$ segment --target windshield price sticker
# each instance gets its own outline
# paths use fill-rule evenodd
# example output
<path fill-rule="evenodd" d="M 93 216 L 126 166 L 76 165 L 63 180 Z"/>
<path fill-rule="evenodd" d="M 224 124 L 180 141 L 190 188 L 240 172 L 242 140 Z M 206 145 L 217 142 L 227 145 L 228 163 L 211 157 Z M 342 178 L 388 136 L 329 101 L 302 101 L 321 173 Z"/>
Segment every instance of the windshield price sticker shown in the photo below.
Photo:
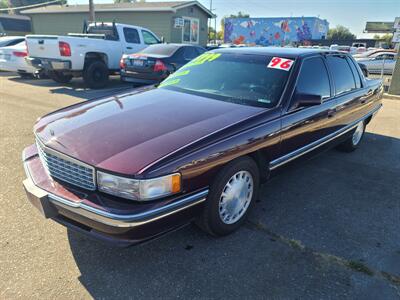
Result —
<path fill-rule="evenodd" d="M 267 67 L 270 68 L 278 69 L 286 71 L 289 71 L 291 67 L 294 62 L 294 60 L 292 60 L 284 58 L 277 57 L 273 57 L 269 63 Z"/>

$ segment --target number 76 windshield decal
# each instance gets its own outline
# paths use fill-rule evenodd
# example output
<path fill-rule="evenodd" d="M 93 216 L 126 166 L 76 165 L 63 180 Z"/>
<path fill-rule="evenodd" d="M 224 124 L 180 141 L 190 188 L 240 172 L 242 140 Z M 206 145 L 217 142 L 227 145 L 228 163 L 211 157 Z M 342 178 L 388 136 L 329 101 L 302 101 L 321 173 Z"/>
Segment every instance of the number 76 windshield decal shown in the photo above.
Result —
<path fill-rule="evenodd" d="M 277 57 L 273 57 L 269 63 L 267 67 L 270 68 L 278 69 L 286 71 L 289 71 L 291 67 L 294 62 L 294 60 L 292 60 L 284 58 Z"/>

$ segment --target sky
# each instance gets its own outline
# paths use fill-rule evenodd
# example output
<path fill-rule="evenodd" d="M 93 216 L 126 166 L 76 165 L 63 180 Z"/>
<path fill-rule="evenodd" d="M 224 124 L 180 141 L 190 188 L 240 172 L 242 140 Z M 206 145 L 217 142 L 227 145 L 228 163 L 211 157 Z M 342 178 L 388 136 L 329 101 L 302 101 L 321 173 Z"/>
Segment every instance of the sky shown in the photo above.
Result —
<path fill-rule="evenodd" d="M 235 14 L 239 11 L 250 14 L 251 17 L 268 17 L 313 16 L 325 19 L 329 22 L 329 27 L 332 28 L 338 25 L 342 25 L 346 27 L 359 38 L 368 37 L 368 35 L 363 33 L 364 28 L 367 21 L 394 21 L 395 17 L 400 15 L 400 0 L 302 0 L 212 0 L 213 4 L 213 11 L 217 16 L 217 26 L 219 30 L 220 19 L 226 15 Z M 89 0 L 68 0 L 68 4 L 86 4 Z M 197 0 L 206 7 L 210 9 L 210 0 Z M 111 0 L 93 0 L 97 3 L 109 3 L 114 2 Z M 149 2 L 155 2 L 152 0 L 146 0 Z"/>

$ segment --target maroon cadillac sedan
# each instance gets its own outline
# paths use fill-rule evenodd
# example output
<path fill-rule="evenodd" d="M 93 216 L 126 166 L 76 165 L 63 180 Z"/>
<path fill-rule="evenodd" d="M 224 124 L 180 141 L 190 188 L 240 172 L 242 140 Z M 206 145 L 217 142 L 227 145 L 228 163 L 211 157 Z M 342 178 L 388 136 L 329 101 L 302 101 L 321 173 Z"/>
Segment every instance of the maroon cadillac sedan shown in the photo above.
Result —
<path fill-rule="evenodd" d="M 116 245 L 127 246 L 151 239 L 193 221 L 210 234 L 218 236 L 231 233 L 242 224 L 257 195 L 259 184 L 269 178 L 277 168 L 328 145 L 339 145 L 340 150 L 354 151 L 362 139 L 366 126 L 381 106 L 382 85 L 380 81 L 365 79 L 355 61 L 348 54 L 310 49 L 262 48 L 231 48 L 207 52 L 188 63 L 157 86 L 138 89 L 128 93 L 81 103 L 55 111 L 39 119 L 34 126 L 35 143 L 23 150 L 23 161 L 27 177 L 23 183 L 29 200 L 43 215 L 70 228 Z"/>

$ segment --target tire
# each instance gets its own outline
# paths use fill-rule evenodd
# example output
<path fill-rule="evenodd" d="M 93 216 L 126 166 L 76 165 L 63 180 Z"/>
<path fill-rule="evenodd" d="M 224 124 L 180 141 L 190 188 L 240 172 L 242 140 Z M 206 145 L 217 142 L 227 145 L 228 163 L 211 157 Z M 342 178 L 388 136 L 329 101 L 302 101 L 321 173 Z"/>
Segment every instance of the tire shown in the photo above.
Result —
<path fill-rule="evenodd" d="M 222 236 L 227 235 L 235 231 L 242 225 L 258 194 L 259 180 L 259 170 L 257 165 L 254 160 L 249 157 L 243 157 L 233 161 L 225 166 L 216 176 L 212 184 L 201 216 L 196 220 L 196 224 L 204 231 L 214 236 Z"/>
<path fill-rule="evenodd" d="M 66 75 L 63 73 L 59 71 L 48 71 L 48 76 L 53 80 L 58 83 L 62 83 L 63 84 L 68 83 L 72 80 L 73 76 L 71 75 Z"/>
<path fill-rule="evenodd" d="M 337 147 L 337 149 L 342 151 L 345 152 L 351 152 L 357 149 L 364 135 L 365 131 L 366 125 L 364 121 L 360 121 L 362 122 L 359 122 L 356 128 L 352 131 L 352 135 L 346 140 Z"/>
<path fill-rule="evenodd" d="M 85 83 L 87 87 L 91 88 L 96 89 L 104 87 L 107 83 L 109 78 L 109 72 L 108 68 L 104 62 L 97 60 L 96 61 L 92 61 L 88 63 L 84 70 L 83 74 L 83 78 Z"/>

